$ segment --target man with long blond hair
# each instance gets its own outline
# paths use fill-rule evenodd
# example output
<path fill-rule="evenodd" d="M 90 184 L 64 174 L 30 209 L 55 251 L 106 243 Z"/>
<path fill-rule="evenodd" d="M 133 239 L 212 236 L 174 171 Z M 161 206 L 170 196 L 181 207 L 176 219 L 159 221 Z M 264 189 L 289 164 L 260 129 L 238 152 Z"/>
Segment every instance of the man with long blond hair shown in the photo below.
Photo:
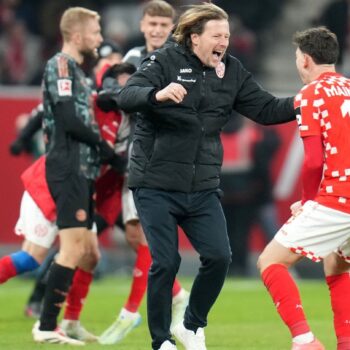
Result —
<path fill-rule="evenodd" d="M 136 258 L 134 267 L 130 292 L 125 303 L 116 319 L 111 326 L 106 329 L 99 338 L 100 344 L 114 344 L 119 342 L 134 328 L 140 324 L 141 320 L 141 316 L 138 311 L 147 288 L 147 283 L 148 271 L 152 261 L 148 245 L 138 215 L 133 198 L 132 192 L 128 189 L 126 180 L 125 179 L 122 195 L 122 201 L 123 205 L 122 214 L 123 222 L 125 226 L 125 238 L 136 254 Z M 122 60 L 134 64 L 138 69 L 145 57 L 155 50 L 161 48 L 166 42 L 174 26 L 175 10 L 168 2 L 161 0 L 153 0 L 146 3 L 143 8 L 143 14 L 140 23 L 140 29 L 144 36 L 145 41 L 145 45 L 132 48 L 125 56 Z M 175 279 L 172 291 L 172 327 L 182 321 L 183 315 L 188 302 L 189 293 L 182 287 L 178 279 Z M 131 116 L 132 125 L 134 125 L 134 117 Z M 130 148 L 130 154 L 132 151 L 132 144 Z"/>
<path fill-rule="evenodd" d="M 148 321 L 154 350 L 175 350 L 176 346 L 170 335 L 171 309 L 171 290 L 181 260 L 178 250 L 178 225 L 182 227 L 185 233 L 200 256 L 201 266 L 193 284 L 183 323 L 175 327 L 174 334 L 187 350 L 206 350 L 204 328 L 207 324 L 207 317 L 222 288 L 231 258 L 225 219 L 220 202 L 219 178 L 222 161 L 222 146 L 220 140 L 220 132 L 232 114 L 233 109 L 261 124 L 274 124 L 295 120 L 292 98 L 278 99 L 261 88 L 237 59 L 226 53 L 230 34 L 227 13 L 211 2 L 192 6 L 180 18 L 174 37 L 176 44 L 168 45 L 150 55 L 119 93 L 119 106 L 129 112 L 140 111 L 136 125 L 133 142 L 134 146 L 130 164 L 129 186 L 133 191 L 136 206 L 150 249 L 153 262 L 149 273 L 148 288 Z"/>

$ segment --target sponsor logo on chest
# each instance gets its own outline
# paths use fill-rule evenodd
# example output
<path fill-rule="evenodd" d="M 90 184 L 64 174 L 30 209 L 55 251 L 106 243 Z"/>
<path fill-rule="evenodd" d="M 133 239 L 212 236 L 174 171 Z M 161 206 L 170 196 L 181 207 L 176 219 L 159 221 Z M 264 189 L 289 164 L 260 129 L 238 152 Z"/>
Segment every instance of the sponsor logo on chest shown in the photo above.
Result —
<path fill-rule="evenodd" d="M 192 73 L 192 69 L 190 68 L 181 68 L 180 71 L 181 74 L 186 73 Z"/>

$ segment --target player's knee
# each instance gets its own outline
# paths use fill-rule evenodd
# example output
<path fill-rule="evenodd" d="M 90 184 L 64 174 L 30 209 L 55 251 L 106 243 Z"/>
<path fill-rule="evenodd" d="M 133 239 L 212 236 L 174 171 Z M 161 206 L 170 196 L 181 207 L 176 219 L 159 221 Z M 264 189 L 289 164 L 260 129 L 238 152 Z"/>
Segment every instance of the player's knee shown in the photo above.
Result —
<path fill-rule="evenodd" d="M 231 262 L 231 257 L 232 255 L 230 251 L 222 251 L 215 253 L 217 254 L 212 254 L 208 257 L 205 258 L 208 264 L 212 265 L 214 269 L 221 270 L 227 269 Z"/>
<path fill-rule="evenodd" d="M 88 261 L 90 269 L 91 270 L 93 270 L 97 265 L 101 257 L 100 251 L 99 250 L 95 250 L 88 254 Z"/>
<path fill-rule="evenodd" d="M 269 266 L 275 263 L 277 263 L 276 262 L 272 260 L 268 253 L 264 250 L 260 255 L 257 260 L 257 268 L 260 273 L 261 273 Z"/>
<path fill-rule="evenodd" d="M 181 260 L 181 258 L 178 254 L 176 255 L 170 258 L 170 256 L 166 259 L 159 259 L 153 260 L 151 267 L 151 270 L 156 273 L 159 274 L 167 275 L 171 276 L 172 275 L 176 275 L 179 269 Z"/>
<path fill-rule="evenodd" d="M 137 250 L 138 246 L 142 243 L 141 236 L 140 232 L 138 230 L 134 229 L 128 229 L 126 232 L 126 240 L 131 247 L 135 250 Z"/>

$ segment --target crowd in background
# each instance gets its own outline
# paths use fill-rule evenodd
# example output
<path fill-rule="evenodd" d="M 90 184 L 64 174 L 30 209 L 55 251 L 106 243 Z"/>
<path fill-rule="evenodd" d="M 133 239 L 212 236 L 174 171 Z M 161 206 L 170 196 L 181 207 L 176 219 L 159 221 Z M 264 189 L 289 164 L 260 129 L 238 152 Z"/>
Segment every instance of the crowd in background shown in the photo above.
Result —
<path fill-rule="evenodd" d="M 58 22 L 62 11 L 70 6 L 83 6 L 97 11 L 101 14 L 104 37 L 111 39 L 118 43 L 125 53 L 131 48 L 142 44 L 143 38 L 139 31 L 139 21 L 141 17 L 142 5 L 147 1 L 135 0 L 124 1 L 120 0 L 62 0 L 58 1 L 50 0 L 1 0 L 0 5 L 0 84 L 9 85 L 40 85 L 44 64 L 61 46 Z M 271 0 L 262 2 L 258 0 L 236 1 L 218 0 L 213 2 L 224 9 L 230 14 L 231 22 L 231 33 L 230 52 L 240 59 L 249 70 L 256 72 L 259 67 L 259 58 L 262 45 L 260 45 L 261 37 L 266 29 L 272 26 L 286 1 Z M 181 13 L 188 5 L 202 2 L 197 0 L 170 0 L 169 2 Z"/>

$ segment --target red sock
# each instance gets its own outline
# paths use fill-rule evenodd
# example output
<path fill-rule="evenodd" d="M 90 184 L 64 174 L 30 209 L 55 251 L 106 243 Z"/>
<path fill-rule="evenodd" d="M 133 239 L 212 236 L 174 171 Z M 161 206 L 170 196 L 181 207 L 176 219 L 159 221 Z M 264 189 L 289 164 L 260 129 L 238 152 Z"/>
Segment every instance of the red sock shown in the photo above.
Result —
<path fill-rule="evenodd" d="M 79 320 L 80 315 L 84 302 L 85 298 L 86 298 L 89 291 L 90 284 L 92 283 L 93 278 L 93 274 L 89 272 L 83 271 L 82 269 L 78 268 L 75 272 L 72 283 L 66 301 L 66 306 L 64 315 L 64 319 L 73 320 Z"/>
<path fill-rule="evenodd" d="M 129 296 L 124 308 L 131 312 L 137 312 L 142 300 L 145 293 L 147 287 L 148 271 L 150 267 L 152 261 L 149 249 L 149 247 L 144 245 L 139 245 L 137 252 L 137 256 L 134 267 L 133 274 L 133 279 L 131 288 Z"/>
<path fill-rule="evenodd" d="M 178 279 L 175 279 L 173 286 L 172 293 L 173 298 L 175 296 L 180 292 L 182 288 L 180 282 L 179 283 Z"/>
<path fill-rule="evenodd" d="M 349 350 L 350 348 L 350 280 L 350 273 L 342 273 L 344 274 L 335 275 L 326 277 L 326 281 L 328 285 L 330 293 L 331 301 L 332 308 L 334 316 L 334 327 L 338 342 L 337 350 Z"/>
<path fill-rule="evenodd" d="M 9 279 L 17 275 L 17 272 L 12 260 L 10 256 L 5 256 L 0 259 L 0 284 L 2 284 L 6 282 Z"/>
<path fill-rule="evenodd" d="M 292 337 L 309 332 L 310 330 L 304 314 L 298 289 L 294 281 L 290 275 L 286 267 L 280 264 L 272 264 L 262 272 L 262 279 L 272 298 L 275 305 L 276 306 L 281 318 L 288 327 L 292 335 Z"/>

